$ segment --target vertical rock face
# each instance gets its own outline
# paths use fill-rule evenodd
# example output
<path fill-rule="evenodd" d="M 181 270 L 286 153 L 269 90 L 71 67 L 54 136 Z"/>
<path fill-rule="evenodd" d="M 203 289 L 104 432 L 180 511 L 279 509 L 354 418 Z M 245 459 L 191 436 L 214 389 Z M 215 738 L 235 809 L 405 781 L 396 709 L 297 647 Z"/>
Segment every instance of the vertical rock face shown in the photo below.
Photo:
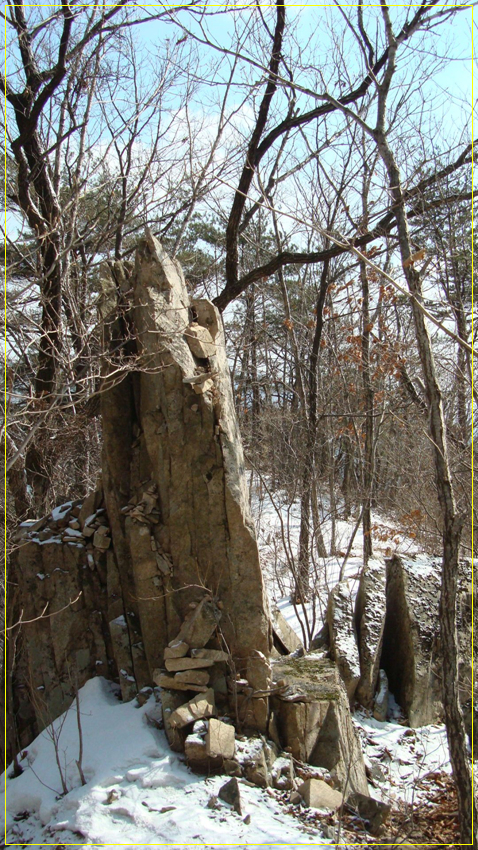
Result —
<path fill-rule="evenodd" d="M 406 713 L 410 726 L 415 727 L 443 720 L 442 691 L 442 654 L 439 623 L 439 608 L 441 581 L 441 561 L 427 556 L 394 556 L 387 564 L 386 603 L 386 616 L 380 665 L 388 676 L 390 690 Z M 457 624 L 459 659 L 459 696 L 462 703 L 471 697 L 472 679 L 471 659 L 472 655 L 471 562 L 463 560 L 459 565 L 457 605 Z"/>
<path fill-rule="evenodd" d="M 99 499 L 89 505 L 87 517 L 80 517 L 80 506 L 70 503 L 55 509 L 50 516 L 36 522 L 24 524 L 17 538 L 18 547 L 11 560 L 8 578 L 14 593 L 9 595 L 9 612 L 12 630 L 8 644 L 10 654 L 7 695 L 9 712 L 15 717 L 15 741 L 8 741 L 9 754 L 13 756 L 13 750 L 27 746 L 38 733 L 70 706 L 77 688 L 96 675 L 114 678 L 118 675 L 113 637 L 108 624 L 117 603 L 113 586 L 108 587 L 106 562 L 109 552 L 93 547 L 92 536 L 83 536 L 81 525 L 91 532 L 104 524 L 104 511 L 95 512 L 100 503 Z"/>
<path fill-rule="evenodd" d="M 386 570 L 384 561 L 377 558 L 369 560 L 362 573 L 356 601 L 355 617 L 358 637 L 361 675 L 356 694 L 360 703 L 370 710 L 373 706 L 375 693 L 378 681 L 386 612 Z"/>
<path fill-rule="evenodd" d="M 114 290 L 125 302 L 124 319 L 112 317 L 108 333 L 110 349 L 114 349 L 122 337 L 122 366 L 130 355 L 133 370 L 115 387 L 115 356 L 106 369 L 102 409 L 104 442 L 103 461 L 103 484 L 130 643 L 138 649 L 132 672 L 139 688 L 150 680 L 154 668 L 161 666 L 165 647 L 178 635 L 191 606 L 207 599 L 227 612 L 217 623 L 211 646 L 229 651 L 239 674 L 246 674 L 249 659 L 257 650 L 269 658 L 272 643 L 271 630 L 253 525 L 249 512 L 242 447 L 235 414 L 221 318 L 215 307 L 208 300 L 190 301 L 182 271 L 153 236 L 148 235 L 138 248 L 134 269 L 128 275 L 123 268 L 113 268 L 114 281 L 103 280 L 104 303 L 112 305 Z"/>
<path fill-rule="evenodd" d="M 337 584 L 329 596 L 327 611 L 327 620 L 330 639 L 331 656 L 335 661 L 344 682 L 350 702 L 352 705 L 356 688 L 360 678 L 360 661 L 356 638 L 352 596 L 348 581 L 342 581 Z"/>
<path fill-rule="evenodd" d="M 149 234 L 138 248 L 134 269 L 115 263 L 102 274 L 100 311 L 104 332 L 102 485 L 81 504 L 71 502 L 21 529 L 9 577 L 16 594 L 10 605 L 13 625 L 21 618 L 23 625 L 13 630 L 8 701 L 10 716 L 15 718 L 9 751 L 25 746 L 72 702 L 76 688 L 96 674 L 119 680 L 124 699 L 130 699 L 143 687 L 152 683 L 154 669 L 162 667 L 168 643 L 184 643 L 181 653 L 215 651 L 212 661 L 186 660 L 188 668 L 216 665 L 210 676 L 185 671 L 174 680 L 175 694 L 163 689 L 163 706 L 176 709 L 188 698 L 184 691 L 205 690 L 208 678 L 217 698 L 227 705 L 226 672 L 254 679 L 251 690 L 268 687 L 272 634 L 252 520 L 249 513 L 242 447 L 235 414 L 221 317 L 209 300 L 190 302 L 182 270 Z M 264 732 L 268 718 L 268 698 L 263 694 L 248 701 L 248 725 Z M 181 747 L 180 733 L 173 731 L 173 746 Z"/>

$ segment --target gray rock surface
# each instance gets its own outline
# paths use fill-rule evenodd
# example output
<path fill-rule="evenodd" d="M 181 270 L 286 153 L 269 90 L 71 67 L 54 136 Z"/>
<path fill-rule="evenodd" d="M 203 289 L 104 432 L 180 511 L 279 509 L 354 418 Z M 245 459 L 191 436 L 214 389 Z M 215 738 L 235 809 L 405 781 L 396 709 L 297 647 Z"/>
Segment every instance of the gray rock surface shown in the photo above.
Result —
<path fill-rule="evenodd" d="M 378 680 L 385 622 L 386 610 L 386 566 L 384 560 L 378 558 L 374 558 L 369 560 L 362 573 L 356 600 L 355 616 L 360 658 L 360 680 L 357 687 L 356 696 L 359 702 L 368 709 L 372 708 Z"/>
<path fill-rule="evenodd" d="M 327 619 L 331 656 L 335 661 L 345 685 L 348 697 L 352 705 L 356 688 L 360 678 L 360 661 L 357 644 L 352 597 L 350 587 L 347 581 L 342 581 L 337 584 L 329 595 L 327 611 Z"/>
<path fill-rule="evenodd" d="M 439 634 L 439 609 L 441 570 L 441 560 L 424 556 L 396 556 L 387 563 L 387 608 L 381 664 L 387 673 L 390 690 L 405 712 L 412 728 L 443 720 L 441 684 L 441 669 L 442 661 Z M 463 701 L 467 694 L 466 682 L 471 683 L 471 616 L 467 623 L 465 607 L 467 586 L 471 576 L 471 565 L 464 560 L 460 565 L 459 588 L 459 602 L 456 621 L 460 631 L 460 664 L 462 687 L 461 697 Z"/>
<path fill-rule="evenodd" d="M 233 807 L 237 814 L 242 815 L 242 808 L 239 784 L 237 778 L 233 778 L 220 788 L 218 796 L 219 798 Z"/>

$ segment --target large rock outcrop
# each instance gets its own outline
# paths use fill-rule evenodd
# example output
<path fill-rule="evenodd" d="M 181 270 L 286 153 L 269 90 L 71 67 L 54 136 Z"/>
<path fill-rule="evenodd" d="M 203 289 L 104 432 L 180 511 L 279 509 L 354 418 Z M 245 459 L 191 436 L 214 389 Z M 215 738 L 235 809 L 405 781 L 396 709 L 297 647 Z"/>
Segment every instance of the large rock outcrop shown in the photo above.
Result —
<path fill-rule="evenodd" d="M 353 599 L 348 581 L 340 581 L 334 588 L 329 595 L 327 611 L 327 620 L 331 657 L 336 663 L 345 686 L 350 703 L 353 703 L 355 693 L 360 677 L 360 663 L 355 626 Z"/>
<path fill-rule="evenodd" d="M 226 611 L 212 637 L 211 646 L 227 650 L 238 673 L 246 676 L 249 659 L 258 650 L 268 659 L 272 645 L 272 634 L 252 519 L 249 512 L 242 446 L 234 408 L 221 316 L 208 300 L 190 301 L 180 265 L 169 258 L 158 241 L 150 234 L 139 244 L 134 270 L 113 267 L 113 277 L 103 276 L 103 303 L 113 305 L 115 292 L 125 289 L 126 314 L 134 339 L 134 350 L 114 309 L 108 334 L 110 349 L 118 350 L 118 338 L 123 337 L 122 364 L 130 353 L 135 368 L 116 385 L 117 353 L 107 361 L 102 406 L 104 448 L 102 465 L 105 502 L 111 526 L 112 544 L 124 601 L 124 612 L 132 645 L 142 644 L 144 655 L 133 659 L 133 674 L 138 688 L 151 679 L 153 670 L 162 666 L 165 647 L 176 638 L 192 605 L 198 605 L 207 596 Z"/>
<path fill-rule="evenodd" d="M 16 718 L 16 739 L 23 746 L 69 705 L 76 689 L 96 673 L 118 680 L 125 700 L 153 682 L 154 670 L 161 671 L 176 639 L 185 639 L 183 669 L 163 670 L 174 686 L 169 702 L 175 704 L 204 687 L 206 679 L 226 705 L 237 680 L 246 682 L 249 696 L 269 680 L 272 632 L 253 525 L 249 511 L 242 446 L 235 413 L 221 316 L 209 300 L 190 301 L 181 268 L 149 233 L 139 246 L 133 268 L 115 262 L 102 271 L 100 312 L 104 333 L 104 359 L 101 404 L 103 435 L 102 478 L 97 490 L 82 503 L 69 503 L 46 518 L 22 527 L 10 577 L 17 599 L 12 617 L 23 622 L 15 631 L 15 653 L 9 705 Z M 264 730 L 268 721 L 268 693 L 248 700 L 241 719 L 245 726 Z M 204 674 L 205 661 L 190 656 L 206 646 L 228 660 L 214 663 L 210 676 Z M 234 682 L 228 690 L 226 675 Z"/>
<path fill-rule="evenodd" d="M 441 559 L 424 556 L 397 556 L 386 562 L 386 566 L 378 562 L 370 562 L 371 566 L 364 574 L 358 596 L 356 612 L 359 625 L 359 641 L 362 673 L 357 695 L 366 707 L 371 708 L 380 667 L 386 672 L 390 691 L 402 708 L 411 726 L 415 727 L 443 720 L 442 689 L 442 651 L 440 637 L 439 608 L 441 581 Z M 459 643 L 459 693 L 461 702 L 465 703 L 471 696 L 472 668 L 472 627 L 471 562 L 462 560 L 459 569 L 457 604 L 457 631 Z"/>

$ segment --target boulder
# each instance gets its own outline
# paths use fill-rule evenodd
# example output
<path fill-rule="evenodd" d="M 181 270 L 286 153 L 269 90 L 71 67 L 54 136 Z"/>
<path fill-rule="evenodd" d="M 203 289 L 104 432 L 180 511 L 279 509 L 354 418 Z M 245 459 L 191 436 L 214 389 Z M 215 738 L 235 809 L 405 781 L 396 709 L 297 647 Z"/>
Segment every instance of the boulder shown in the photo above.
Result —
<path fill-rule="evenodd" d="M 169 717 L 169 723 L 172 728 L 176 729 L 180 729 L 200 719 L 211 717 L 215 712 L 215 706 L 214 691 L 209 688 L 203 693 L 192 699 L 188 702 L 180 706 L 173 711 Z"/>
<path fill-rule="evenodd" d="M 164 651 L 164 659 L 179 658 L 184 657 L 188 653 L 189 649 L 189 645 L 183 641 L 176 641 L 171 641 Z"/>
<path fill-rule="evenodd" d="M 282 746 L 289 749 L 295 759 L 325 768 L 333 774 L 345 798 L 354 791 L 368 795 L 368 788 L 361 746 L 351 718 L 347 694 L 336 665 L 327 659 L 310 654 L 303 658 L 284 658 L 273 663 L 274 678 L 287 680 L 288 687 L 272 701 L 278 732 Z"/>
<path fill-rule="evenodd" d="M 256 651 L 247 659 L 246 676 L 247 680 L 254 691 L 267 691 L 271 686 L 271 670 L 270 663 L 261 652 Z"/>
<path fill-rule="evenodd" d="M 360 662 L 360 679 L 356 692 L 356 697 L 363 706 L 369 709 L 373 707 L 374 696 L 378 680 L 385 622 L 386 610 L 386 568 L 384 560 L 377 558 L 373 558 L 364 566 L 361 576 L 356 600 L 355 617 L 358 639 Z"/>
<path fill-rule="evenodd" d="M 327 621 L 330 640 L 331 656 L 336 663 L 345 685 L 348 697 L 352 705 L 356 688 L 360 678 L 360 661 L 356 638 L 353 605 L 350 587 L 346 580 L 338 583 L 329 595 L 327 611 Z"/>
<path fill-rule="evenodd" d="M 235 730 L 233 726 L 213 718 L 209 720 L 205 741 L 206 754 L 212 758 L 233 759 L 235 751 Z"/>
<path fill-rule="evenodd" d="M 234 777 L 221 787 L 218 794 L 219 798 L 233 807 L 237 814 L 242 815 L 242 810 L 241 799 L 238 780 Z"/>
<path fill-rule="evenodd" d="M 277 607 L 272 609 L 271 614 L 273 634 L 274 647 L 279 655 L 286 655 L 304 648 L 302 643 Z"/>
<path fill-rule="evenodd" d="M 260 787 L 264 788 L 269 787 L 272 783 L 272 769 L 278 754 L 278 749 L 272 741 L 267 741 L 263 737 L 248 739 L 245 749 L 238 744 L 236 758 L 242 769 L 242 771 L 247 780 Z"/>
<path fill-rule="evenodd" d="M 220 315 L 217 310 L 213 309 L 210 301 L 206 299 L 193 299 L 191 305 L 195 320 L 200 326 L 208 330 L 213 340 L 216 340 L 220 332 L 221 323 Z"/>
<path fill-rule="evenodd" d="M 105 526 L 100 526 L 95 532 L 93 536 L 93 545 L 97 548 L 104 550 L 108 549 L 111 543 L 111 538 L 109 535 L 109 529 Z"/>
<path fill-rule="evenodd" d="M 200 325 L 196 322 L 192 322 L 188 327 L 185 333 L 187 343 L 193 355 L 201 359 L 206 359 L 213 356 L 216 352 L 216 346 L 212 336 L 208 329 Z"/>
<path fill-rule="evenodd" d="M 216 628 L 222 615 L 221 611 L 211 598 L 206 596 L 202 600 L 188 615 L 183 624 L 177 637 L 177 641 L 185 642 L 190 646 L 196 648 L 202 648 L 209 640 Z"/>
<path fill-rule="evenodd" d="M 191 767 L 194 769 L 207 772 L 208 762 L 208 755 L 206 751 L 206 744 L 204 736 L 193 732 L 186 737 L 184 744 L 184 750 L 186 758 Z"/>
<path fill-rule="evenodd" d="M 187 733 L 183 728 L 175 726 L 170 723 L 170 719 L 174 712 L 183 704 L 184 696 L 185 695 L 176 690 L 167 689 L 160 687 L 160 692 L 162 716 L 165 733 L 170 747 L 174 752 L 183 752 Z"/>
<path fill-rule="evenodd" d="M 337 809 L 341 807 L 343 802 L 343 795 L 339 791 L 335 790 L 322 780 L 312 778 L 308 779 L 299 786 L 298 790 L 307 807 L 322 809 Z"/>

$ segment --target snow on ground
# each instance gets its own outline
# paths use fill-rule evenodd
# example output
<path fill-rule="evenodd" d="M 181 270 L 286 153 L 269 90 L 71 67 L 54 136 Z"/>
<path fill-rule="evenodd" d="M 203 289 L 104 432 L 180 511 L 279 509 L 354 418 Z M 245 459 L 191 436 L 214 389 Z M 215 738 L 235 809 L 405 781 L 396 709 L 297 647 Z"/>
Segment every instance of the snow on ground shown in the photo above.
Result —
<path fill-rule="evenodd" d="M 402 801 L 410 804 L 417 803 L 427 791 L 418 785 L 428 774 L 451 773 L 445 725 L 438 724 L 412 729 L 393 720 L 382 722 L 376 720 L 365 711 L 361 710 L 356 712 L 353 719 L 362 740 L 365 764 L 370 771 L 371 783 L 370 789 L 371 795 L 387 802 Z M 391 697 L 392 706 L 398 708 Z"/>
<path fill-rule="evenodd" d="M 83 767 L 86 785 L 82 787 L 75 761 L 78 757 L 78 732 L 75 705 L 53 724 L 58 733 L 58 756 L 69 792 L 61 797 L 61 782 L 51 735 L 46 730 L 25 750 L 21 763 L 24 771 L 20 777 L 5 779 L 7 844 L 29 843 L 41 847 L 59 843 L 77 847 L 108 844 L 134 848 L 145 845 L 171 844 L 185 849 L 196 846 L 219 848 L 226 844 L 252 847 L 286 845 L 293 847 L 332 844 L 319 831 L 303 824 L 286 810 L 279 792 L 260 789 L 240 781 L 243 815 L 239 816 L 226 804 L 219 800 L 213 809 L 207 805 L 227 779 L 223 775 L 207 779 L 190 773 L 181 756 L 170 751 L 163 731 L 157 728 L 161 710 L 154 695 L 140 708 L 136 700 L 123 704 L 117 699 L 114 686 L 99 677 L 88 682 L 80 691 L 80 707 L 84 746 Z M 416 784 L 429 773 L 450 771 L 444 726 L 435 725 L 412 730 L 395 721 L 381 723 L 362 711 L 355 714 L 354 721 L 362 739 L 366 765 L 370 770 L 372 795 L 385 801 L 417 802 L 423 792 Z"/>
<path fill-rule="evenodd" d="M 28 747 L 21 762 L 24 772 L 18 778 L 6 778 L 7 843 L 95 845 L 107 843 L 133 847 L 151 844 L 222 847 L 225 843 L 252 846 L 329 844 L 318 831 L 305 832 L 300 822 L 285 812 L 279 800 L 279 794 L 240 783 L 243 813 L 241 818 L 226 804 L 219 800 L 215 808 L 208 808 L 208 802 L 227 780 L 223 775 L 206 779 L 191 773 L 180 756 L 170 751 L 164 733 L 153 724 L 160 718 L 160 707 L 153 694 L 142 708 L 135 701 L 119 703 L 111 685 L 99 677 L 88 682 L 80 691 L 80 707 L 84 746 L 83 769 L 87 784 L 82 788 L 75 761 L 78 757 L 78 733 L 75 706 L 53 724 L 60 731 L 58 752 L 69 793 L 61 798 L 61 783 L 51 736 L 45 731 Z M 250 824 L 243 822 L 250 814 Z"/>
<path fill-rule="evenodd" d="M 348 581 L 353 599 L 358 589 L 358 580 L 363 563 L 363 540 L 361 526 L 356 531 L 350 552 L 346 558 L 350 542 L 357 524 L 357 516 L 352 515 L 348 520 L 337 518 L 335 525 L 335 555 L 320 559 L 314 550 L 316 542 L 312 541 L 310 584 L 315 588 L 315 605 L 307 603 L 305 615 L 300 606 L 295 608 L 288 603 L 293 587 L 293 574 L 296 569 L 300 529 L 300 504 L 298 500 L 290 500 L 285 492 L 269 493 L 255 481 L 252 488 L 251 507 L 255 522 L 262 566 L 270 599 L 275 602 L 300 638 L 304 638 L 302 624 L 306 628 L 305 617 L 314 627 L 311 631 L 314 636 L 321 628 L 326 611 L 328 595 L 341 576 Z M 374 551 L 377 556 L 389 554 L 393 551 L 401 554 L 414 555 L 418 550 L 416 542 L 397 529 L 392 521 L 374 512 L 371 523 L 376 529 L 374 536 Z M 327 500 L 323 498 L 320 513 L 322 520 L 321 531 L 326 551 L 330 551 L 332 531 L 332 525 Z"/>

